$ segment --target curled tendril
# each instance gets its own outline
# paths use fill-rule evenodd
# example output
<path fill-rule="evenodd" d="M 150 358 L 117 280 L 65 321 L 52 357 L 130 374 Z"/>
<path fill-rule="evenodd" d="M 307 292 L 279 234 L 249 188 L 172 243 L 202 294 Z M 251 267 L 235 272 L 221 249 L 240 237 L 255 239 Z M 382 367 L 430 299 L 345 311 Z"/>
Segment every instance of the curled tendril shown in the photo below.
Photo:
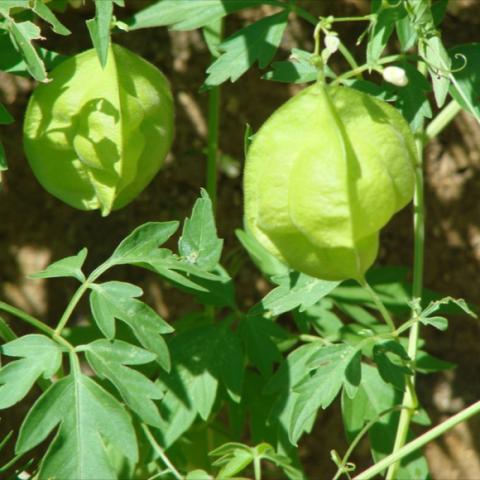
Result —
<path fill-rule="evenodd" d="M 341 475 L 345 474 L 349 480 L 351 478 L 350 473 L 356 471 L 356 464 L 352 462 L 346 462 L 344 463 L 336 451 L 334 449 L 330 452 L 332 460 L 336 465 L 338 470 L 337 470 L 335 478 L 339 478 Z"/>
<path fill-rule="evenodd" d="M 406 409 L 411 411 L 410 407 L 402 405 L 396 405 L 379 413 L 376 417 L 365 424 L 364 426 L 356 436 L 352 442 L 343 459 L 342 460 L 335 450 L 331 450 L 331 457 L 338 469 L 333 479 L 334 480 L 338 480 L 341 475 L 344 474 L 350 479 L 349 472 L 353 471 L 356 467 L 354 463 L 348 461 L 348 459 L 356 446 L 357 446 L 362 437 L 369 431 L 371 427 L 383 417 L 388 414 Z"/>
<path fill-rule="evenodd" d="M 455 59 L 461 59 L 463 62 L 464 63 L 460 66 L 454 69 L 451 69 L 451 73 L 457 73 L 465 69 L 468 63 L 468 59 L 467 58 L 464 54 L 460 53 L 453 54 Z"/>
<path fill-rule="evenodd" d="M 392 8 L 397 8 L 403 5 L 404 4 L 404 0 L 398 0 L 398 2 L 394 4 L 389 4 L 391 3 L 386 2 L 386 5 L 384 4 L 381 6 L 386 9 Z"/>
<path fill-rule="evenodd" d="M 468 60 L 465 55 L 457 52 L 454 56 L 455 59 L 461 58 L 463 62 L 459 67 L 453 68 L 448 69 L 440 67 L 429 62 L 427 60 L 425 57 L 422 57 L 423 62 L 426 64 L 429 70 L 439 77 L 443 76 L 447 77 L 451 74 L 460 72 L 467 66 Z"/>

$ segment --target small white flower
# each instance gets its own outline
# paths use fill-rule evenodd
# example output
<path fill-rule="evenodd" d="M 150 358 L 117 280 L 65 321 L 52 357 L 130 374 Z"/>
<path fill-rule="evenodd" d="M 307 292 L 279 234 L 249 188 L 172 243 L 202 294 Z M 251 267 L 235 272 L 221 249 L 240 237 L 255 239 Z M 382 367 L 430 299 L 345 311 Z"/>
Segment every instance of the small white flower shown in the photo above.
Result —
<path fill-rule="evenodd" d="M 339 37 L 335 35 L 327 34 L 324 41 L 326 49 L 329 53 L 330 54 L 332 54 L 337 51 L 340 43 Z"/>
<path fill-rule="evenodd" d="M 396 66 L 387 66 L 383 71 L 383 78 L 388 82 L 400 87 L 403 87 L 407 85 L 409 80 L 404 69 Z"/>

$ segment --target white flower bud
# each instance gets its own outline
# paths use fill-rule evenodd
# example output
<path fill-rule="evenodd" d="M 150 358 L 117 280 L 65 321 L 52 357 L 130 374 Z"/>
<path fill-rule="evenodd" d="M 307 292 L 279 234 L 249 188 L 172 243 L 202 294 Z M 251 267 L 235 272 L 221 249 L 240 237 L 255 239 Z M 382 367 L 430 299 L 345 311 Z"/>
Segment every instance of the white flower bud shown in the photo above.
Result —
<path fill-rule="evenodd" d="M 396 66 L 387 66 L 383 71 L 383 78 L 388 82 L 400 87 L 403 87 L 407 85 L 409 80 L 404 69 Z"/>
<path fill-rule="evenodd" d="M 337 51 L 340 43 L 338 36 L 329 34 L 328 36 L 327 34 L 324 41 L 326 49 L 329 53 L 330 54 L 332 54 Z"/>

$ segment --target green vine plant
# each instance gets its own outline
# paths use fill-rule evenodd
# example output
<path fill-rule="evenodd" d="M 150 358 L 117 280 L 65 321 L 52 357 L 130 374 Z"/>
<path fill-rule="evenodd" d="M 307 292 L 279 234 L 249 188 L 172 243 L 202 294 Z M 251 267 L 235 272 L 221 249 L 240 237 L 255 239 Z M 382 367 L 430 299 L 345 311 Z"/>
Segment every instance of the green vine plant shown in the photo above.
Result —
<path fill-rule="evenodd" d="M 427 353 L 421 334 L 424 327 L 447 331 L 449 315 L 476 315 L 474 307 L 463 300 L 439 295 L 423 287 L 425 211 L 422 157 L 425 148 L 463 109 L 480 122 L 479 80 L 480 43 L 445 48 L 440 28 L 448 3 L 444 0 L 372 0 L 370 14 L 356 17 L 317 17 L 295 0 L 157 0 L 126 19 L 118 20 L 126 0 L 95 0 L 95 17 L 86 22 L 95 53 L 89 56 L 107 70 L 114 55 L 126 55 L 112 41 L 138 29 L 166 27 L 177 30 L 201 29 L 212 57 L 200 94 L 208 95 L 208 130 L 205 184 L 172 249 L 179 221 L 151 222 L 138 227 L 119 243 L 112 255 L 90 273 L 84 271 L 87 249 L 55 262 L 31 278 L 73 277 L 80 284 L 59 318 L 44 322 L 0 300 L 1 367 L 0 372 L 0 408 L 7 413 L 22 401 L 29 406 L 18 432 L 0 430 L 0 453 L 14 452 L 0 467 L 1 478 L 68 479 L 157 479 L 198 480 L 238 478 L 307 478 L 298 449 L 324 410 L 338 401 L 349 447 L 346 452 L 329 452 L 337 470 L 333 479 L 431 478 L 421 447 L 480 411 L 480 400 L 434 427 L 416 391 L 417 376 L 453 368 L 451 364 Z M 237 81 L 256 64 L 263 70 L 261 79 L 289 84 L 311 84 L 271 116 L 258 132 L 245 128 L 245 228 L 236 230 L 237 240 L 273 288 L 248 310 L 237 298 L 236 269 L 222 259 L 223 241 L 217 235 L 215 212 L 219 151 L 221 84 Z M 39 18 L 57 35 L 71 34 L 58 18 L 76 2 L 64 0 L 6 0 L 0 3 L 0 70 L 55 85 L 57 68 L 75 64 L 65 56 L 36 46 L 41 37 Z M 399 183 L 385 189 L 394 206 L 387 212 L 362 207 L 363 198 L 352 201 L 355 167 L 369 169 L 359 146 L 362 134 L 373 135 L 386 124 L 403 145 L 393 152 L 387 147 L 380 153 L 392 161 L 385 171 Z M 120 264 L 147 270 L 191 297 L 200 308 L 169 323 L 142 299 L 143 289 L 132 283 L 110 279 Z M 409 267 L 375 266 L 379 231 L 394 213 L 413 199 L 414 255 L 411 284 L 408 280 Z M 337 218 L 349 224 L 346 230 L 329 221 L 321 198 L 307 197 L 317 190 L 315 170 L 322 149 L 329 151 L 338 176 L 345 175 L 347 206 Z M 294 48 L 285 60 L 279 50 L 287 27 L 294 17 L 313 35 L 313 51 Z M 102 150 L 95 150 L 95 165 L 82 177 L 100 199 L 105 184 L 112 188 L 104 214 L 109 214 L 118 192 L 98 171 L 104 160 Z M 320 126 L 293 140 L 287 136 L 292 125 L 281 116 L 312 111 Z M 230 34 L 226 16 L 262 5 L 270 7 L 260 19 Z M 339 24 L 357 22 L 365 26 L 356 46 L 366 45 L 363 59 L 341 39 Z M 134 104 L 119 75 L 117 112 L 128 125 Z M 373 465 L 361 472 L 352 461 L 357 446 L 367 438 Z M 124 169 L 114 179 L 120 185 L 139 155 L 120 151 L 118 158 Z M 90 325 L 75 325 L 73 313 L 84 298 L 89 300 Z M 295 156 L 301 141 L 305 151 L 289 172 L 276 142 Z M 286 221 L 283 182 L 298 182 Z M 353 232 L 360 227 L 358 215 L 375 225 L 367 239 Z M 332 59 L 341 56 L 349 69 L 339 72 L 332 67 Z M 14 122 L 6 108 L 0 104 L 0 125 Z M 17 336 L 16 320 L 28 325 L 30 333 Z M 0 170 L 8 173 L 5 151 L 0 145 Z M 355 123 L 365 121 L 365 128 L 355 141 Z M 361 114 L 356 118 L 342 110 L 342 102 Z M 75 198 L 66 202 L 83 209 L 86 201 Z M 293 216 L 298 228 L 292 235 L 289 222 Z M 142 105 L 142 115 L 148 115 L 149 105 Z M 145 184 L 134 176 L 128 182 Z M 109 114 L 97 106 L 95 113 Z M 265 151 L 271 162 L 265 167 Z"/>

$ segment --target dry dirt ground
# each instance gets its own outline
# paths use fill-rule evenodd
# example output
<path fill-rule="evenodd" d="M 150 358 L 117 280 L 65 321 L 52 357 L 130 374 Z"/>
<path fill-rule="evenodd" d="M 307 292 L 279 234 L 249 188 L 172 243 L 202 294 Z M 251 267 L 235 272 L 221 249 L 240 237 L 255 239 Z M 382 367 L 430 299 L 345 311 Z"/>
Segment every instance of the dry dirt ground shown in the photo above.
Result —
<path fill-rule="evenodd" d="M 2 126 L 0 134 L 8 155 L 9 165 L 0 199 L 0 297 L 51 323 L 55 323 L 75 287 L 73 282 L 63 280 L 29 281 L 25 276 L 44 267 L 49 261 L 73 254 L 86 245 L 90 251 L 86 269 L 94 267 L 109 255 L 118 241 L 139 224 L 151 220 L 182 219 L 187 215 L 204 181 L 206 134 L 206 95 L 198 93 L 210 57 L 200 33 L 167 32 L 164 28 L 116 35 L 115 40 L 157 65 L 171 80 L 176 100 L 176 141 L 165 167 L 141 196 L 126 208 L 103 219 L 95 212 L 87 213 L 74 210 L 48 195 L 35 180 L 22 153 L 21 126 L 24 110 L 34 83 L 26 79 L 0 74 L 0 97 L 17 120 L 12 126 Z M 425 285 L 437 291 L 480 304 L 480 128 L 469 115 L 461 114 L 445 132 L 427 148 L 425 169 L 428 216 L 427 224 Z M 261 72 L 255 67 L 238 82 L 222 87 L 221 152 L 239 163 L 222 169 L 219 183 L 218 224 L 220 234 L 226 241 L 226 255 L 232 264 L 242 261 L 238 274 L 239 292 L 245 305 L 252 304 L 265 289 L 265 284 L 240 251 L 233 232 L 242 222 L 241 166 L 243 159 L 243 130 L 247 122 L 255 129 L 297 88 L 260 80 Z M 454 372 L 419 379 L 420 398 L 436 423 L 480 397 L 480 326 L 476 321 L 460 318 L 452 322 L 447 334 L 427 334 L 430 352 L 459 365 Z M 434 480 L 480 480 L 480 418 L 455 429 L 426 448 Z M 320 415 L 316 429 L 302 445 L 302 456 L 311 479 L 327 479 L 334 470 L 328 454 L 332 447 L 343 453 L 345 446 L 338 411 L 334 408 Z M 135 269 L 116 270 L 116 279 L 127 278 L 143 287 L 149 301 L 170 321 L 192 308 L 185 297 L 150 275 Z M 444 26 L 444 38 L 448 46 L 480 40 L 480 2 L 476 0 L 452 0 Z M 393 220 L 383 233 L 380 263 L 410 265 L 412 260 L 411 210 L 406 209 Z M 68 38 L 48 36 L 48 46 L 63 53 L 72 54 L 91 47 L 83 21 L 93 15 L 89 9 L 80 9 L 61 16 L 74 34 Z M 303 1 L 314 14 L 354 15 L 367 12 L 368 2 L 361 0 Z M 288 30 L 279 57 L 286 58 L 292 46 L 311 49 L 309 26 L 296 19 Z M 228 32 L 257 15 L 259 11 L 248 11 L 228 20 Z M 338 30 L 345 43 L 352 45 L 360 32 L 355 24 Z M 364 466 L 370 461 L 363 445 L 354 460 Z M 80 305 L 75 321 L 82 322 L 87 318 L 87 305 Z M 128 0 L 131 11 L 146 2 Z M 21 334 L 24 327 L 13 322 L 12 327 Z"/>

